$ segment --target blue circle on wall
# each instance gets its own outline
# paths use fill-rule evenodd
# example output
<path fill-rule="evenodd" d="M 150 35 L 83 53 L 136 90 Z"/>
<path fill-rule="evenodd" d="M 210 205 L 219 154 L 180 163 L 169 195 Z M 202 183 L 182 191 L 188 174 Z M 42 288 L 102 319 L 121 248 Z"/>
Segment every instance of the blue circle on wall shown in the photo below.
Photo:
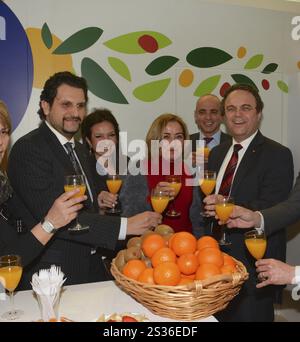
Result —
<path fill-rule="evenodd" d="M 0 99 L 6 103 L 8 107 L 11 116 L 13 128 L 14 129 L 18 126 L 26 111 L 32 91 L 33 77 L 33 61 L 31 48 L 25 31 L 20 22 L 16 16 L 7 5 L 0 1 Z"/>

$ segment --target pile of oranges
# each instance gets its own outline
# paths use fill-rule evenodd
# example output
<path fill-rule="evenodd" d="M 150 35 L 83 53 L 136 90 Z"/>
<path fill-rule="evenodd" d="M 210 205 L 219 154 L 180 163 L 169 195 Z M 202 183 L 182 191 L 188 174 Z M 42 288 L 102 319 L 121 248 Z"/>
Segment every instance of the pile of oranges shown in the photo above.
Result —
<path fill-rule="evenodd" d="M 191 234 L 187 232 L 180 232 L 172 234 L 166 239 L 166 237 L 155 233 L 145 236 L 141 243 L 142 258 L 128 260 L 122 269 L 122 273 L 126 276 L 142 283 L 172 286 L 188 284 L 196 280 L 203 280 L 219 274 L 228 274 L 237 272 L 236 263 L 232 257 L 224 253 L 222 253 L 216 240 L 209 236 L 204 236 L 198 240 Z"/>

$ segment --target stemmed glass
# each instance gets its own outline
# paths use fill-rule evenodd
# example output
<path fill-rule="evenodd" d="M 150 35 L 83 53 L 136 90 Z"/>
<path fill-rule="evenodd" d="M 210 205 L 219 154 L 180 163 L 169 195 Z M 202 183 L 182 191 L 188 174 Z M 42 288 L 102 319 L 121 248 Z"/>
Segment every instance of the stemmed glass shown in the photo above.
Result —
<path fill-rule="evenodd" d="M 222 222 L 221 227 L 221 237 L 218 242 L 219 242 L 219 245 L 223 245 L 224 246 L 229 245 L 232 243 L 228 240 L 226 232 L 226 223 L 228 220 L 234 208 L 234 201 L 232 197 L 220 197 L 222 196 L 218 197 L 215 206 L 215 210 L 218 217 L 221 222 Z"/>
<path fill-rule="evenodd" d="M 24 311 L 14 309 L 14 291 L 18 285 L 22 276 L 22 272 L 21 257 L 17 255 L 5 255 L 0 257 L 0 282 L 9 293 L 10 301 L 10 305 L 11 309 L 7 312 L 4 313 L 1 317 L 8 320 L 14 320 L 20 318 Z"/>
<path fill-rule="evenodd" d="M 181 215 L 181 213 L 175 210 L 175 199 L 179 193 L 181 189 L 182 186 L 181 177 L 180 175 L 169 175 L 165 177 L 166 182 L 168 182 L 170 187 L 174 189 L 174 197 L 168 198 L 172 201 L 171 204 L 172 207 L 167 211 L 166 216 L 173 217 L 177 217 Z"/>
<path fill-rule="evenodd" d="M 79 193 L 73 196 L 75 199 L 75 197 L 79 197 L 84 195 L 86 191 L 86 186 L 85 179 L 84 175 L 69 175 L 65 177 L 65 183 L 64 188 L 65 192 L 71 191 L 75 189 L 80 189 Z M 78 215 L 76 218 L 76 222 L 75 226 L 68 228 L 69 231 L 80 231 L 89 229 L 89 225 L 81 225 L 78 220 Z"/>
<path fill-rule="evenodd" d="M 214 171 L 204 170 L 203 173 L 203 178 L 201 178 L 199 179 L 199 183 L 201 190 L 205 196 L 206 196 L 210 195 L 213 191 L 215 187 L 216 183 L 216 172 Z M 206 213 L 202 211 L 200 214 L 203 216 L 207 216 L 204 214 Z"/>
<path fill-rule="evenodd" d="M 170 197 L 164 192 L 165 191 L 155 188 L 151 190 L 151 203 L 154 211 L 158 213 L 162 214 L 168 205 Z"/>
<path fill-rule="evenodd" d="M 106 181 L 107 189 L 108 187 L 109 192 L 116 195 L 119 191 L 122 185 L 122 180 L 119 175 L 115 174 L 116 175 L 108 175 L 108 177 Z M 106 213 L 111 214 L 118 214 L 122 211 L 114 206 L 112 208 L 105 210 Z"/>

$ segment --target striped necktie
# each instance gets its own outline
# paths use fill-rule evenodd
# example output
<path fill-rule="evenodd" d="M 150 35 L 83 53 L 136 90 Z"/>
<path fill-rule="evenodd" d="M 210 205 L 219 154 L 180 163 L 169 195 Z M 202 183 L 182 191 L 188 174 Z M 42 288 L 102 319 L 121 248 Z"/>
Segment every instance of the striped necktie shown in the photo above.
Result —
<path fill-rule="evenodd" d="M 64 145 L 68 153 L 68 155 L 73 166 L 75 173 L 79 175 L 82 174 L 82 170 L 80 165 L 75 155 L 73 148 L 73 144 L 70 142 L 68 142 L 64 144 Z"/>

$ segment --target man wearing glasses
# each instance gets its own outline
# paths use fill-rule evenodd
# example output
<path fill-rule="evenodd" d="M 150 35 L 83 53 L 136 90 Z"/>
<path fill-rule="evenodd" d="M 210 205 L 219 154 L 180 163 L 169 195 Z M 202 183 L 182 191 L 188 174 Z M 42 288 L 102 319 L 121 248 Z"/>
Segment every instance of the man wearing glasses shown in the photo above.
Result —
<path fill-rule="evenodd" d="M 223 114 L 228 131 L 232 136 L 232 140 L 218 146 L 211 151 L 207 167 L 218 172 L 216 187 L 216 194 L 233 197 L 235 204 L 254 210 L 261 210 L 272 206 L 286 199 L 291 189 L 293 181 L 293 164 L 292 155 L 289 149 L 276 142 L 265 137 L 259 130 L 264 105 L 256 89 L 248 85 L 237 84 L 228 89 L 221 103 L 221 113 Z M 249 278 L 244 285 L 239 295 L 235 297 L 226 309 L 217 314 L 219 321 L 273 321 L 274 317 L 273 303 L 281 289 L 275 286 L 261 289 L 256 289 L 256 279 L 255 260 L 247 251 L 244 242 L 245 229 L 234 228 L 227 231 L 229 245 L 223 247 L 224 251 L 244 263 L 249 273 Z M 285 230 L 272 231 L 272 227 L 266 234 L 268 243 L 265 257 L 285 260 L 286 246 Z M 206 210 L 213 209 L 217 195 L 211 195 L 205 198 Z"/>

